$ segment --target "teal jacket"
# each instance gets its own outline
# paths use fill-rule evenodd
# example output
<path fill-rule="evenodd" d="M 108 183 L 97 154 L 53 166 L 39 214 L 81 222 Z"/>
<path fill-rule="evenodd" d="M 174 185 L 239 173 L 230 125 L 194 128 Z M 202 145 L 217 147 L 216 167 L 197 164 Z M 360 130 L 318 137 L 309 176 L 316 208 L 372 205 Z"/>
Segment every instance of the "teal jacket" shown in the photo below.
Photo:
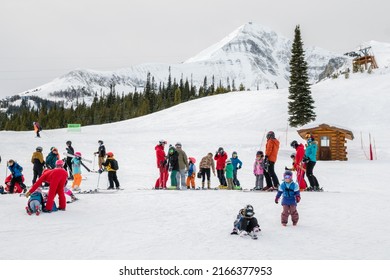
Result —
<path fill-rule="evenodd" d="M 233 169 L 234 169 L 232 164 L 230 163 L 228 164 L 227 164 L 225 168 L 226 174 L 226 178 L 228 179 L 233 178 Z"/>
<path fill-rule="evenodd" d="M 309 158 L 310 161 L 315 162 L 316 162 L 316 158 L 318 146 L 316 141 L 312 141 L 307 147 L 305 152 L 305 156 Z"/>

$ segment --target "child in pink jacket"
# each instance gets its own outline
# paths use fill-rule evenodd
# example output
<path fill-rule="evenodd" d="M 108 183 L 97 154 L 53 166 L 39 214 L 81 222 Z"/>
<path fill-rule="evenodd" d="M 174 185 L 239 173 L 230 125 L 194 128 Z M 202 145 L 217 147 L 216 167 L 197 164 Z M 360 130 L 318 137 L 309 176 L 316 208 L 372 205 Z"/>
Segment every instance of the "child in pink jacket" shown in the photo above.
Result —
<path fill-rule="evenodd" d="M 263 189 L 264 167 L 264 154 L 261 150 L 256 153 L 256 157 L 253 168 L 253 172 L 256 178 L 255 186 L 254 190 L 261 190 Z"/>

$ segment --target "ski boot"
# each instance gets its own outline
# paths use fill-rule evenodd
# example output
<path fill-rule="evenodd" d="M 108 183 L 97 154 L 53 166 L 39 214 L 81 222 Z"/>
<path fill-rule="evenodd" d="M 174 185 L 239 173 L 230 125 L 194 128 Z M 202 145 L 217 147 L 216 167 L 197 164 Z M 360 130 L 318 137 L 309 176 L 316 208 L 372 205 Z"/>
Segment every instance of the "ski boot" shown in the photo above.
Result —
<path fill-rule="evenodd" d="M 238 235 L 239 233 L 239 232 L 237 228 L 234 228 L 231 233 L 231 235 Z"/>
<path fill-rule="evenodd" d="M 242 232 L 241 230 L 240 237 L 247 237 L 248 236 L 248 232 L 244 230 Z"/>
<path fill-rule="evenodd" d="M 27 214 L 30 216 L 32 215 L 32 212 L 29 206 L 26 206 L 25 209 Z"/>
<path fill-rule="evenodd" d="M 36 216 L 39 216 L 41 211 L 40 207 L 37 205 L 35 211 Z"/>

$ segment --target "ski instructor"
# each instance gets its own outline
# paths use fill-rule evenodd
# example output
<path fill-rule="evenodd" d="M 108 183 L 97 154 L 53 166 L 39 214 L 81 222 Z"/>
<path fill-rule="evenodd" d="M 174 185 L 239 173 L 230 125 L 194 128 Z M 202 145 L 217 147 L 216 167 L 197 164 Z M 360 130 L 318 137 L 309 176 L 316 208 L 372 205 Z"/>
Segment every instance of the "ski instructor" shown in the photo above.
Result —
<path fill-rule="evenodd" d="M 58 194 L 59 200 L 59 210 L 66 210 L 66 200 L 64 190 L 67 180 L 68 175 L 67 171 L 63 168 L 64 162 L 61 160 L 56 160 L 56 168 L 51 170 L 46 171 L 33 185 L 29 191 L 24 195 L 28 198 L 37 188 L 41 186 L 43 182 L 47 182 L 49 185 L 49 190 L 46 205 L 44 212 L 51 212 L 52 210 L 55 196 Z"/>

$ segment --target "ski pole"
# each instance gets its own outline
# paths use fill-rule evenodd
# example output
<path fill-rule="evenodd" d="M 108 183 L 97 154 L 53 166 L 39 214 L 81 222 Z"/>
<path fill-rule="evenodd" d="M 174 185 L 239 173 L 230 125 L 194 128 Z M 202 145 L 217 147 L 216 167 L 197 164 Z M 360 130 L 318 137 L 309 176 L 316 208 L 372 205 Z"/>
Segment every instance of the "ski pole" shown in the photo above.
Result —
<path fill-rule="evenodd" d="M 100 173 L 99 172 L 97 184 L 97 189 L 99 189 L 100 175 L 102 174 Z"/>
<path fill-rule="evenodd" d="M 92 164 L 92 169 L 95 170 L 95 167 L 94 169 L 95 165 L 96 154 L 94 154 L 93 165 Z"/>

